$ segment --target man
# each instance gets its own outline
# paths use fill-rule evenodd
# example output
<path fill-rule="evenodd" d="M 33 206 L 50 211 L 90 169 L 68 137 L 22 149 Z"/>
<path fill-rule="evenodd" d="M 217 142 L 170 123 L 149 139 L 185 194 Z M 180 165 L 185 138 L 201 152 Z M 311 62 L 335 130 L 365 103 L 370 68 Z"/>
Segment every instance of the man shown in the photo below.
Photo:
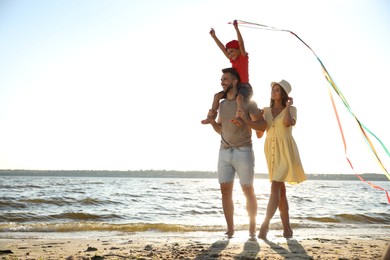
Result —
<path fill-rule="evenodd" d="M 210 123 L 216 132 L 221 135 L 221 145 L 219 153 L 218 166 L 218 177 L 222 198 L 222 204 L 227 225 L 227 230 L 226 234 L 230 239 L 234 233 L 234 205 L 232 195 L 235 173 L 238 175 L 242 189 L 246 198 L 246 207 L 249 217 L 249 234 L 251 238 L 255 238 L 256 226 L 257 202 L 253 187 L 254 173 L 254 155 L 252 147 L 252 138 L 251 140 L 252 129 L 259 131 L 265 131 L 266 127 L 266 123 L 257 105 L 254 101 L 249 101 L 245 103 L 245 113 L 241 109 L 237 111 L 237 104 L 235 100 L 238 92 L 237 86 L 239 86 L 240 79 L 238 74 L 233 68 L 227 68 L 222 70 L 221 86 L 226 94 L 226 99 L 221 102 L 219 106 L 219 114 L 217 123 L 210 115 Z M 236 117 L 236 113 L 240 115 L 241 121 L 239 125 L 231 123 L 231 119 Z"/>

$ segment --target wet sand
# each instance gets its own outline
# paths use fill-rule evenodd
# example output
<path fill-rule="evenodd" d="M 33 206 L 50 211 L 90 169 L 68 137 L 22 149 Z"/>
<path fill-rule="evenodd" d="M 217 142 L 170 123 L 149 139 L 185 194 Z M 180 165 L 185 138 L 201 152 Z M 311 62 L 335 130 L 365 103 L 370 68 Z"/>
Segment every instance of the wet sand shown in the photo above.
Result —
<path fill-rule="evenodd" d="M 371 259 L 381 259 L 390 242 L 390 238 L 376 235 L 337 235 L 302 237 L 293 238 L 288 240 L 278 235 L 270 236 L 268 241 L 257 239 L 252 240 L 248 238 L 247 232 L 239 231 L 230 240 L 220 233 L 205 232 L 177 233 L 146 232 L 129 234 L 117 233 L 101 233 L 85 232 L 72 234 L 68 233 L 17 234 L 1 234 L 0 241 L 0 259 L 6 259 L 113 259 Z"/>

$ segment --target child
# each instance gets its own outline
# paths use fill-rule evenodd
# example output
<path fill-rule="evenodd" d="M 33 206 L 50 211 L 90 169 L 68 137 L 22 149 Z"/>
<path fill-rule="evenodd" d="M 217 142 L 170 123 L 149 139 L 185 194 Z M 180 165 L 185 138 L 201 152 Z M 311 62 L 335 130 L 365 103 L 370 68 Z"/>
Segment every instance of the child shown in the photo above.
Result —
<path fill-rule="evenodd" d="M 214 29 L 211 29 L 210 34 L 215 41 L 218 46 L 229 60 L 232 64 L 232 68 L 236 70 L 240 77 L 240 85 L 238 93 L 236 98 L 237 106 L 237 110 L 245 110 L 244 105 L 244 101 L 248 100 L 252 97 L 253 93 L 252 87 L 249 83 L 248 60 L 248 53 L 246 53 L 243 39 L 239 30 L 237 21 L 236 20 L 232 23 L 236 31 L 238 40 L 233 40 L 229 42 L 224 46 L 217 37 L 215 33 Z M 222 91 L 215 94 L 213 100 L 212 107 L 209 111 L 207 119 L 201 121 L 202 124 L 209 124 L 211 120 L 216 118 L 217 112 L 219 105 L 221 99 L 225 98 L 226 94 Z M 231 122 L 237 125 L 241 125 L 238 119 L 232 119 Z"/>

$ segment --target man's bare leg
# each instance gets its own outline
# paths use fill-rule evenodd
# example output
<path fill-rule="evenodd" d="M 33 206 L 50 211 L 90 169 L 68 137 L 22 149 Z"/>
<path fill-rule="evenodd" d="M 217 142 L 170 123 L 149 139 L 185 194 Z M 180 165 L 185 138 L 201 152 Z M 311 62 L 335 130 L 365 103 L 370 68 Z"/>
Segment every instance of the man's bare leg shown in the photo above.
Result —
<path fill-rule="evenodd" d="M 246 209 L 248 213 L 249 219 L 249 236 L 254 239 L 256 232 L 256 221 L 257 209 L 258 205 L 257 204 L 257 200 L 254 191 L 253 185 L 242 185 L 242 189 L 245 195 L 246 199 Z"/>
<path fill-rule="evenodd" d="M 233 237 L 234 231 L 234 218 L 233 220 L 234 213 L 233 192 L 233 182 L 228 182 L 230 183 L 222 183 L 220 184 L 220 188 L 222 196 L 222 204 L 225 217 L 227 225 L 227 231 L 226 233 L 228 237 L 229 238 Z"/>

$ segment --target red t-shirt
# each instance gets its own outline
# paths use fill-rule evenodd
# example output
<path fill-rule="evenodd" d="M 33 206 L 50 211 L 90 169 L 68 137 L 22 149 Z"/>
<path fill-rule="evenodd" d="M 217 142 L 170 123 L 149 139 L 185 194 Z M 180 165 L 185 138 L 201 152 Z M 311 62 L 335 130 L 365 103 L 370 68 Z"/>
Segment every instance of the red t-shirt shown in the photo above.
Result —
<path fill-rule="evenodd" d="M 235 60 L 230 60 L 233 69 L 235 69 L 238 73 L 240 77 L 241 83 L 249 83 L 249 73 L 248 69 L 249 59 L 248 53 L 246 56 L 242 55 L 241 55 Z"/>

